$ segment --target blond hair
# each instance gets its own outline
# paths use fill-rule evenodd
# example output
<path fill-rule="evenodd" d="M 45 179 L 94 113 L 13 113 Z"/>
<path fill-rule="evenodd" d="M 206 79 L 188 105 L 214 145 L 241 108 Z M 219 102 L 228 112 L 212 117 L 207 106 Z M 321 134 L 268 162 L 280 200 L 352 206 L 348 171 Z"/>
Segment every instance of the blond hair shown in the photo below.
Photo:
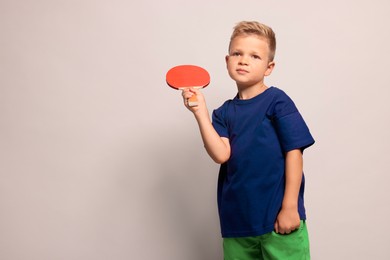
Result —
<path fill-rule="evenodd" d="M 242 36 L 255 35 L 259 37 L 264 38 L 268 41 L 269 49 L 270 50 L 269 57 L 270 61 L 273 61 L 274 59 L 276 47 L 276 40 L 274 31 L 268 26 L 264 24 L 254 21 L 242 21 L 237 24 L 234 28 L 234 30 L 231 36 L 229 45 L 229 49 L 230 51 L 230 46 L 233 39 L 239 36 Z"/>

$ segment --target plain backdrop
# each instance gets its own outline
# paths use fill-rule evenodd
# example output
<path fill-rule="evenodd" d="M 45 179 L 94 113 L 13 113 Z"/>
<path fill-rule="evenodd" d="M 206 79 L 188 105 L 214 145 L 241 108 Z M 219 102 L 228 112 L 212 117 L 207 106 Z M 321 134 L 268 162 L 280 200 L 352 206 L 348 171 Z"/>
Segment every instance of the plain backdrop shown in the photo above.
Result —
<path fill-rule="evenodd" d="M 281 88 L 293 98 L 316 140 L 316 144 L 305 151 L 306 199 L 312 256 L 314 260 L 389 259 L 388 241 L 390 212 L 389 171 L 390 94 L 389 87 L 390 49 L 390 2 L 386 0 L 272 1 L 233 1 L 229 0 L 199 1 L 166 0 L 162 1 L 86 0 L 0 0 L 0 260 L 123 260 L 134 259 L 191 260 L 222 260 L 221 240 L 216 202 L 217 165 L 209 159 L 203 147 L 193 115 L 183 107 L 180 93 L 165 86 L 165 73 L 170 67 L 180 64 L 197 64 L 209 70 L 213 81 L 204 91 L 210 112 L 236 94 L 236 88 L 226 72 L 224 59 L 233 25 L 242 20 L 256 20 L 270 25 L 277 34 L 276 68 L 265 83 Z"/>

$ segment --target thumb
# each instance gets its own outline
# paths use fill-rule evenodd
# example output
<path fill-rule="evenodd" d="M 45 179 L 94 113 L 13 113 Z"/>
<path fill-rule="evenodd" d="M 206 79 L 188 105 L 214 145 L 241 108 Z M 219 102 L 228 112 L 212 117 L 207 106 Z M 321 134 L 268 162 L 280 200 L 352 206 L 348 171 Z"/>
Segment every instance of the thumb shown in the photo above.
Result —
<path fill-rule="evenodd" d="M 189 90 L 190 92 L 195 94 L 199 93 L 199 89 L 194 88 L 190 88 Z"/>
<path fill-rule="evenodd" d="M 277 220 L 274 225 L 275 232 L 278 233 L 279 233 L 279 225 Z"/>

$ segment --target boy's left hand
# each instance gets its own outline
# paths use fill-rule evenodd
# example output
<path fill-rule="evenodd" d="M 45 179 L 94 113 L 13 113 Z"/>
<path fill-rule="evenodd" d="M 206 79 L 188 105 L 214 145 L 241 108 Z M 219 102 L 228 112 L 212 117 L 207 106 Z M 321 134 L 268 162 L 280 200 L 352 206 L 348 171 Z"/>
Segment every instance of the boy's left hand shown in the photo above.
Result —
<path fill-rule="evenodd" d="M 277 219 L 275 223 L 275 232 L 277 233 L 284 234 L 288 234 L 295 230 L 299 228 L 300 224 L 300 217 L 297 209 L 295 208 L 288 209 L 286 208 L 282 208 L 278 215 Z"/>

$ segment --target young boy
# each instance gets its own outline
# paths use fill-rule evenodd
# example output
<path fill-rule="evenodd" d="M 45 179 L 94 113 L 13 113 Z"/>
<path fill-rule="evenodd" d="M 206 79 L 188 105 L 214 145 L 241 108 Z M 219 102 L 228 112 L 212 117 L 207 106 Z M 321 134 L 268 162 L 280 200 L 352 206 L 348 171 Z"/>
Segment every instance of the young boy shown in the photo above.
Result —
<path fill-rule="evenodd" d="M 225 259 L 253 260 L 258 259 L 310 259 L 309 244 L 305 220 L 303 163 L 302 154 L 304 149 L 312 145 L 314 141 L 303 119 L 291 99 L 281 90 L 275 87 L 268 87 L 264 82 L 264 77 L 270 75 L 275 65 L 274 60 L 276 44 L 274 32 L 268 26 L 255 22 L 240 22 L 234 29 L 229 46 L 229 53 L 226 57 L 227 70 L 231 78 L 236 82 L 238 93 L 232 100 L 228 100 L 219 108 L 214 110 L 211 122 L 203 94 L 199 90 L 191 89 L 182 91 L 185 105 L 195 116 L 207 152 L 214 161 L 221 164 L 218 183 L 218 204 Z M 199 103 L 196 107 L 188 107 L 188 99 L 193 95 L 197 95 Z"/>

